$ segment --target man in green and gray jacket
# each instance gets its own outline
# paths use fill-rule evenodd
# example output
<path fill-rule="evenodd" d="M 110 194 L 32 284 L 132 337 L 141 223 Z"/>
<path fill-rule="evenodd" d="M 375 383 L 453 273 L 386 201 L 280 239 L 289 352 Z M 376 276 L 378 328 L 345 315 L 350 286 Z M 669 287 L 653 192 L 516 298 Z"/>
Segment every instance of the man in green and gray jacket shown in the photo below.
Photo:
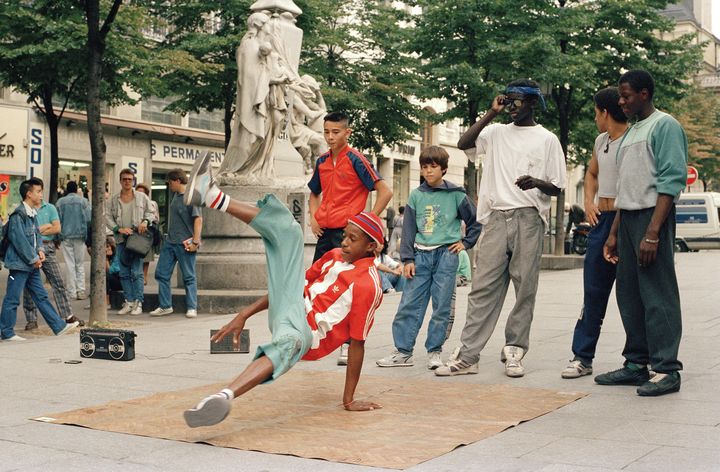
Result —
<path fill-rule="evenodd" d="M 654 82 L 651 74 L 642 70 L 632 70 L 622 75 L 619 81 L 620 105 L 625 115 L 638 120 L 626 133 L 620 145 L 616 158 L 619 166 L 618 187 L 616 206 L 619 210 L 604 248 L 604 257 L 610 262 L 617 264 L 616 296 L 626 336 L 623 354 L 626 360 L 623 368 L 600 375 L 595 378 L 596 383 L 603 385 L 638 385 L 637 394 L 643 396 L 657 396 L 679 391 L 681 363 L 677 358 L 682 331 L 679 293 L 673 258 L 675 234 L 675 202 L 686 184 L 687 172 L 687 138 L 682 127 L 672 116 L 655 109 L 653 104 Z M 648 366 L 656 373 L 651 378 Z"/>

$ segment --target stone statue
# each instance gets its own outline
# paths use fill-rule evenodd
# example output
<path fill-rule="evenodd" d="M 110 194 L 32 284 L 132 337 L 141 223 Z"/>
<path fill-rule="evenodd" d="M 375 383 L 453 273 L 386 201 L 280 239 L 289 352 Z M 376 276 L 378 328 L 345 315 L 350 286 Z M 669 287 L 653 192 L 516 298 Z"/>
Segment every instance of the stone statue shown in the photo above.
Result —
<path fill-rule="evenodd" d="M 273 180 L 273 147 L 287 114 L 286 87 L 297 75 L 289 66 L 282 40 L 277 31 L 278 18 L 259 12 L 251 14 L 247 21 L 248 29 L 241 42 L 236 53 L 238 68 L 236 108 L 231 138 L 222 164 L 219 170 L 220 174 L 238 174 L 253 178 L 258 181 Z"/>
<path fill-rule="evenodd" d="M 315 160 L 324 150 L 322 117 L 327 113 L 325 103 L 316 80 L 308 75 L 300 77 L 298 73 L 302 32 L 295 24 L 297 15 L 303 13 L 292 0 L 259 0 L 251 6 L 252 13 L 247 20 L 248 29 L 236 51 L 238 70 L 236 107 L 233 119 L 231 138 L 219 171 L 220 181 L 225 184 L 275 184 L 275 158 L 279 158 L 284 165 L 300 156 L 306 173 L 312 173 Z"/>
<path fill-rule="evenodd" d="M 306 174 L 312 174 L 316 158 L 321 154 L 326 145 L 323 138 L 323 117 L 328 113 L 318 82 L 311 75 L 303 75 L 299 81 L 292 82 L 289 86 L 292 95 L 291 104 L 292 112 L 290 116 L 290 139 L 293 146 L 303 159 Z"/>

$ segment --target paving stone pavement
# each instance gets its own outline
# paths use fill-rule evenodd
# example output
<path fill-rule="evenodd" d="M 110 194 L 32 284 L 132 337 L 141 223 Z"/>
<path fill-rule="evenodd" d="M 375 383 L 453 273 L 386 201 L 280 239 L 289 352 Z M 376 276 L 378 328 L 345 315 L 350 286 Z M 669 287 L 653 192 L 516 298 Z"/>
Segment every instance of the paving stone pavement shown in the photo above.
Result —
<path fill-rule="evenodd" d="M 480 374 L 434 380 L 475 384 L 509 384 L 514 386 L 583 391 L 590 395 L 554 412 L 408 469 L 415 472 L 458 471 L 627 472 L 656 471 L 720 471 L 720 250 L 677 254 L 676 259 L 684 319 L 684 334 L 680 352 L 684 367 L 681 392 L 658 398 L 639 398 L 632 387 L 604 387 L 595 385 L 590 377 L 564 381 L 559 374 L 569 359 L 572 330 L 581 306 L 582 270 L 542 271 L 529 352 L 525 360 L 526 376 L 518 379 L 505 378 L 499 359 L 505 320 L 514 299 L 510 292 L 498 327 L 480 359 Z M 157 319 L 145 314 L 134 318 L 111 316 L 111 320 L 131 322 L 137 334 L 137 357 L 133 362 L 87 361 L 77 365 L 51 362 L 79 358 L 78 336 L 36 337 L 24 343 L 0 343 L 0 363 L 3 406 L 0 421 L 0 471 L 253 471 L 368 471 L 377 469 L 294 457 L 228 449 L 34 422 L 28 418 L 59 411 L 212 383 L 232 378 L 251 358 L 247 355 L 209 356 L 208 332 L 230 320 L 230 315 L 201 315 L 195 319 L 186 319 L 181 313 Z M 374 363 L 392 349 L 391 322 L 401 295 L 393 294 L 385 297 L 367 343 L 364 373 L 397 379 L 421 377 L 435 379 L 424 367 L 425 353 L 418 352 L 416 366 L 402 369 L 380 369 Z M 594 364 L 596 374 L 619 367 L 624 336 L 613 294 Z M 447 354 L 458 344 L 464 320 L 468 287 L 458 290 L 457 322 L 446 348 Z M 263 315 L 258 315 L 248 323 L 253 347 L 270 336 Z M 301 362 L 295 369 L 339 371 L 335 355 L 316 362 Z M 437 398 L 437 409 L 452 408 L 452 398 Z M 85 301 L 73 302 L 75 311 L 86 319 Z M 0 272 L 0 296 L 5 294 L 7 271 Z M 18 332 L 23 335 L 24 317 L 19 310 Z M 417 343 L 422 351 L 424 327 Z M 402 431 L 398 431 L 398 447 L 402 447 Z"/>

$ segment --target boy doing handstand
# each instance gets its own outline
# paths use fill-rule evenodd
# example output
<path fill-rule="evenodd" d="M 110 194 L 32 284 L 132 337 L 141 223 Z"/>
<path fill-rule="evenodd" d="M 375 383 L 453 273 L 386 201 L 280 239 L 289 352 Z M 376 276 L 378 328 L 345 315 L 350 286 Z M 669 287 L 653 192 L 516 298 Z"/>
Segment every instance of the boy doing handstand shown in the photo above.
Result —
<path fill-rule="evenodd" d="M 300 359 L 313 360 L 322 358 L 350 339 L 349 355 L 342 406 L 348 411 L 362 411 L 380 408 L 378 404 L 353 399 L 359 379 L 364 355 L 364 342 L 373 323 L 375 311 L 383 299 L 379 276 L 374 265 L 374 251 L 383 239 L 381 223 L 376 215 L 364 211 L 349 218 L 341 247 L 328 252 L 308 269 L 303 276 L 303 235 L 300 227 L 286 207 L 272 195 L 267 195 L 254 206 L 233 200 L 222 192 L 215 183 L 210 169 L 210 158 L 207 154 L 197 160 L 191 174 L 185 198 L 186 205 L 201 205 L 228 213 L 248 224 L 260 234 L 265 246 L 268 271 L 268 294 L 239 312 L 235 318 L 216 333 L 211 340 L 215 343 L 232 334 L 235 346 L 248 317 L 268 309 L 268 322 L 272 337 L 272 342 L 259 346 L 251 364 L 222 391 L 205 398 L 193 408 L 185 411 L 184 416 L 189 427 L 209 426 L 220 422 L 230 413 L 232 399 L 245 393 L 261 383 L 269 383 L 286 372 Z"/>

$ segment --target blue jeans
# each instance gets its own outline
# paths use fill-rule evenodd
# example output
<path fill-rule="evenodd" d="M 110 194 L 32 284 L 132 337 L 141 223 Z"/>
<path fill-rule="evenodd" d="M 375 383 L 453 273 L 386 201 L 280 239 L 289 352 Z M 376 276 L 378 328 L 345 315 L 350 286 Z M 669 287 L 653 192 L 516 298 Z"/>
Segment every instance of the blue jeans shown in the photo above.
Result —
<path fill-rule="evenodd" d="M 380 275 L 383 294 L 390 289 L 394 289 L 398 292 L 402 292 L 406 284 L 406 279 L 402 275 L 398 275 L 382 271 L 378 271 Z"/>
<path fill-rule="evenodd" d="M 125 300 L 129 302 L 138 301 L 143 302 L 144 298 L 143 257 L 134 257 L 130 265 L 123 264 L 123 254 L 125 251 L 125 243 L 117 245 L 117 256 L 120 263 L 120 270 L 119 275 L 124 294 Z"/>
<path fill-rule="evenodd" d="M 574 360 L 580 360 L 585 366 L 591 366 L 595 355 L 596 348 L 609 299 L 616 275 L 616 266 L 606 261 L 603 256 L 603 247 L 612 226 L 616 214 L 614 210 L 601 213 L 596 226 L 589 232 L 587 250 L 585 255 L 583 275 L 584 283 L 584 295 L 583 306 L 580 317 L 575 326 L 572 344 L 572 350 L 574 354 Z"/>
<path fill-rule="evenodd" d="M 16 270 L 11 270 L 8 279 L 7 292 L 3 301 L 0 317 L 0 332 L 2 340 L 15 336 L 14 328 L 17 316 L 17 310 L 23 291 L 27 290 L 36 306 L 52 331 L 56 334 L 66 326 L 66 322 L 61 318 L 49 300 L 48 294 L 41 281 L 39 268 L 29 272 Z"/>
<path fill-rule="evenodd" d="M 195 267 L 196 253 L 187 252 L 182 244 L 178 244 L 165 242 L 161 250 L 155 273 L 155 278 L 158 282 L 159 288 L 159 306 L 162 308 L 172 308 L 172 303 L 170 281 L 176 263 L 179 265 L 183 278 L 186 296 L 186 307 L 188 310 L 193 309 L 197 309 L 197 288 Z"/>
<path fill-rule="evenodd" d="M 428 304 L 431 298 L 433 311 L 430 319 L 425 347 L 428 352 L 441 352 L 445 340 L 451 305 L 451 300 L 455 287 L 455 277 L 459 261 L 458 256 L 450 252 L 446 245 L 430 251 L 415 250 L 415 277 L 407 280 L 397 312 L 392 327 L 394 343 L 397 350 L 406 355 L 412 354 L 419 330 L 422 325 Z"/>

